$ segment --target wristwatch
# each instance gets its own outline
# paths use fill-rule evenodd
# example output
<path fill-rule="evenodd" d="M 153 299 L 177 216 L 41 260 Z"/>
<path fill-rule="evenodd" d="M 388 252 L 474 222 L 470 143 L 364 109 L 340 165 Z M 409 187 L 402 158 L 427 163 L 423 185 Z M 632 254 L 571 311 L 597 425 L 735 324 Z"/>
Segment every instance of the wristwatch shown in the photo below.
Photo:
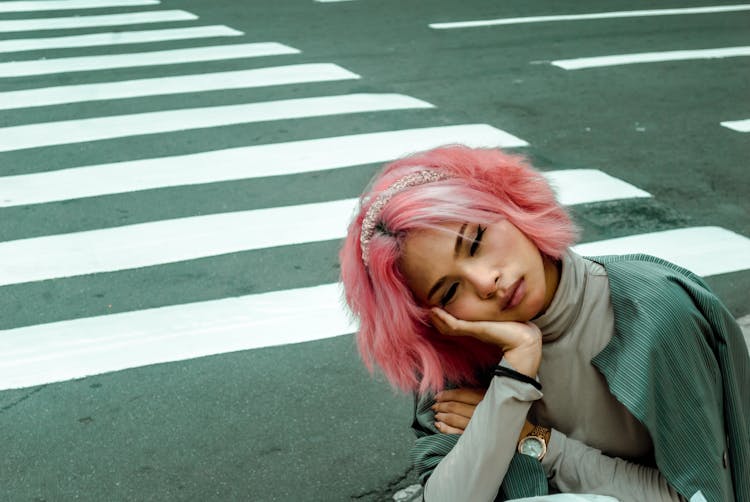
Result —
<path fill-rule="evenodd" d="M 519 440 L 518 447 L 518 452 L 525 455 L 533 457 L 541 461 L 545 455 L 547 450 L 547 444 L 549 441 L 551 433 L 551 429 L 536 425 L 524 437 Z"/>

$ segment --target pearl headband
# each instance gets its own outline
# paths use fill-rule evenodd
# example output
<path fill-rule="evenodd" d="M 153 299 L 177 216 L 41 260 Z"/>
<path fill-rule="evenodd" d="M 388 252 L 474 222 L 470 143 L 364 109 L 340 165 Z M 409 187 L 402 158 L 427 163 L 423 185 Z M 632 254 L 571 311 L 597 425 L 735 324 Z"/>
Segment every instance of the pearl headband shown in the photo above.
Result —
<path fill-rule="evenodd" d="M 360 238 L 360 243 L 363 263 L 367 268 L 369 257 L 369 243 L 375 232 L 380 214 L 383 208 L 393 196 L 409 188 L 446 179 L 449 177 L 440 171 L 431 170 L 422 170 L 407 175 L 399 179 L 392 185 L 380 193 L 375 200 L 369 207 L 363 220 Z"/>

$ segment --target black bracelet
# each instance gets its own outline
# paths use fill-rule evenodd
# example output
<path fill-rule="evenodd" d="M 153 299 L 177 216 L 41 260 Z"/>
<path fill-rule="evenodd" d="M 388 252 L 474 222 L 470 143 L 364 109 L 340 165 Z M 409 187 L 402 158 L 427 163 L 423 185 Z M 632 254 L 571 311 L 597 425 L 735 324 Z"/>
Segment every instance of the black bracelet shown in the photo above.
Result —
<path fill-rule="evenodd" d="M 537 389 L 541 391 L 543 386 L 536 380 L 528 376 L 506 367 L 502 366 L 497 366 L 494 371 L 495 376 L 502 376 L 511 378 L 522 382 L 531 384 Z"/>

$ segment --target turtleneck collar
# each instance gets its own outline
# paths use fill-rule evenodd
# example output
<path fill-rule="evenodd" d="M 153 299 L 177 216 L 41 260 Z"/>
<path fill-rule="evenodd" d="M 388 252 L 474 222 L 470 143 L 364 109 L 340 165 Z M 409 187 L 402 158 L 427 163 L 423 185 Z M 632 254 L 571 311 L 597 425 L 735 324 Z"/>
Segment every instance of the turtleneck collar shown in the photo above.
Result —
<path fill-rule="evenodd" d="M 586 267 L 582 258 L 569 249 L 562 258 L 560 279 L 557 289 L 547 310 L 533 321 L 541 330 L 543 343 L 551 342 L 562 336 L 575 321 L 578 316 L 582 306 L 587 277 Z"/>

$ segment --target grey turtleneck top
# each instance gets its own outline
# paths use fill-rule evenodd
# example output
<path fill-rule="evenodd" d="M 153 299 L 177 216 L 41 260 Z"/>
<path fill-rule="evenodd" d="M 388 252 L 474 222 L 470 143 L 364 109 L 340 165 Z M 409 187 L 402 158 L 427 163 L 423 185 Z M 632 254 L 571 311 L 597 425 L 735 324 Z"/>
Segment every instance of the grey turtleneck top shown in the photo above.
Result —
<path fill-rule="evenodd" d="M 502 377 L 494 377 L 484 399 L 477 407 L 469 425 L 451 452 L 441 461 L 428 480 L 424 492 L 426 502 L 462 500 L 493 500 L 515 450 L 521 428 L 528 413 L 530 421 L 552 428 L 552 435 L 542 464 L 553 488 L 565 493 L 585 493 L 614 496 L 621 501 L 684 501 L 667 483 L 658 470 L 639 463 L 652 457 L 653 447 L 648 432 L 610 392 L 605 380 L 589 361 L 611 340 L 614 333 L 614 322 L 606 271 L 599 265 L 570 252 L 563 257 L 560 283 L 552 301 L 545 313 L 533 321 L 541 329 L 543 338 L 542 360 L 538 373 L 545 394 L 526 384 Z"/>

